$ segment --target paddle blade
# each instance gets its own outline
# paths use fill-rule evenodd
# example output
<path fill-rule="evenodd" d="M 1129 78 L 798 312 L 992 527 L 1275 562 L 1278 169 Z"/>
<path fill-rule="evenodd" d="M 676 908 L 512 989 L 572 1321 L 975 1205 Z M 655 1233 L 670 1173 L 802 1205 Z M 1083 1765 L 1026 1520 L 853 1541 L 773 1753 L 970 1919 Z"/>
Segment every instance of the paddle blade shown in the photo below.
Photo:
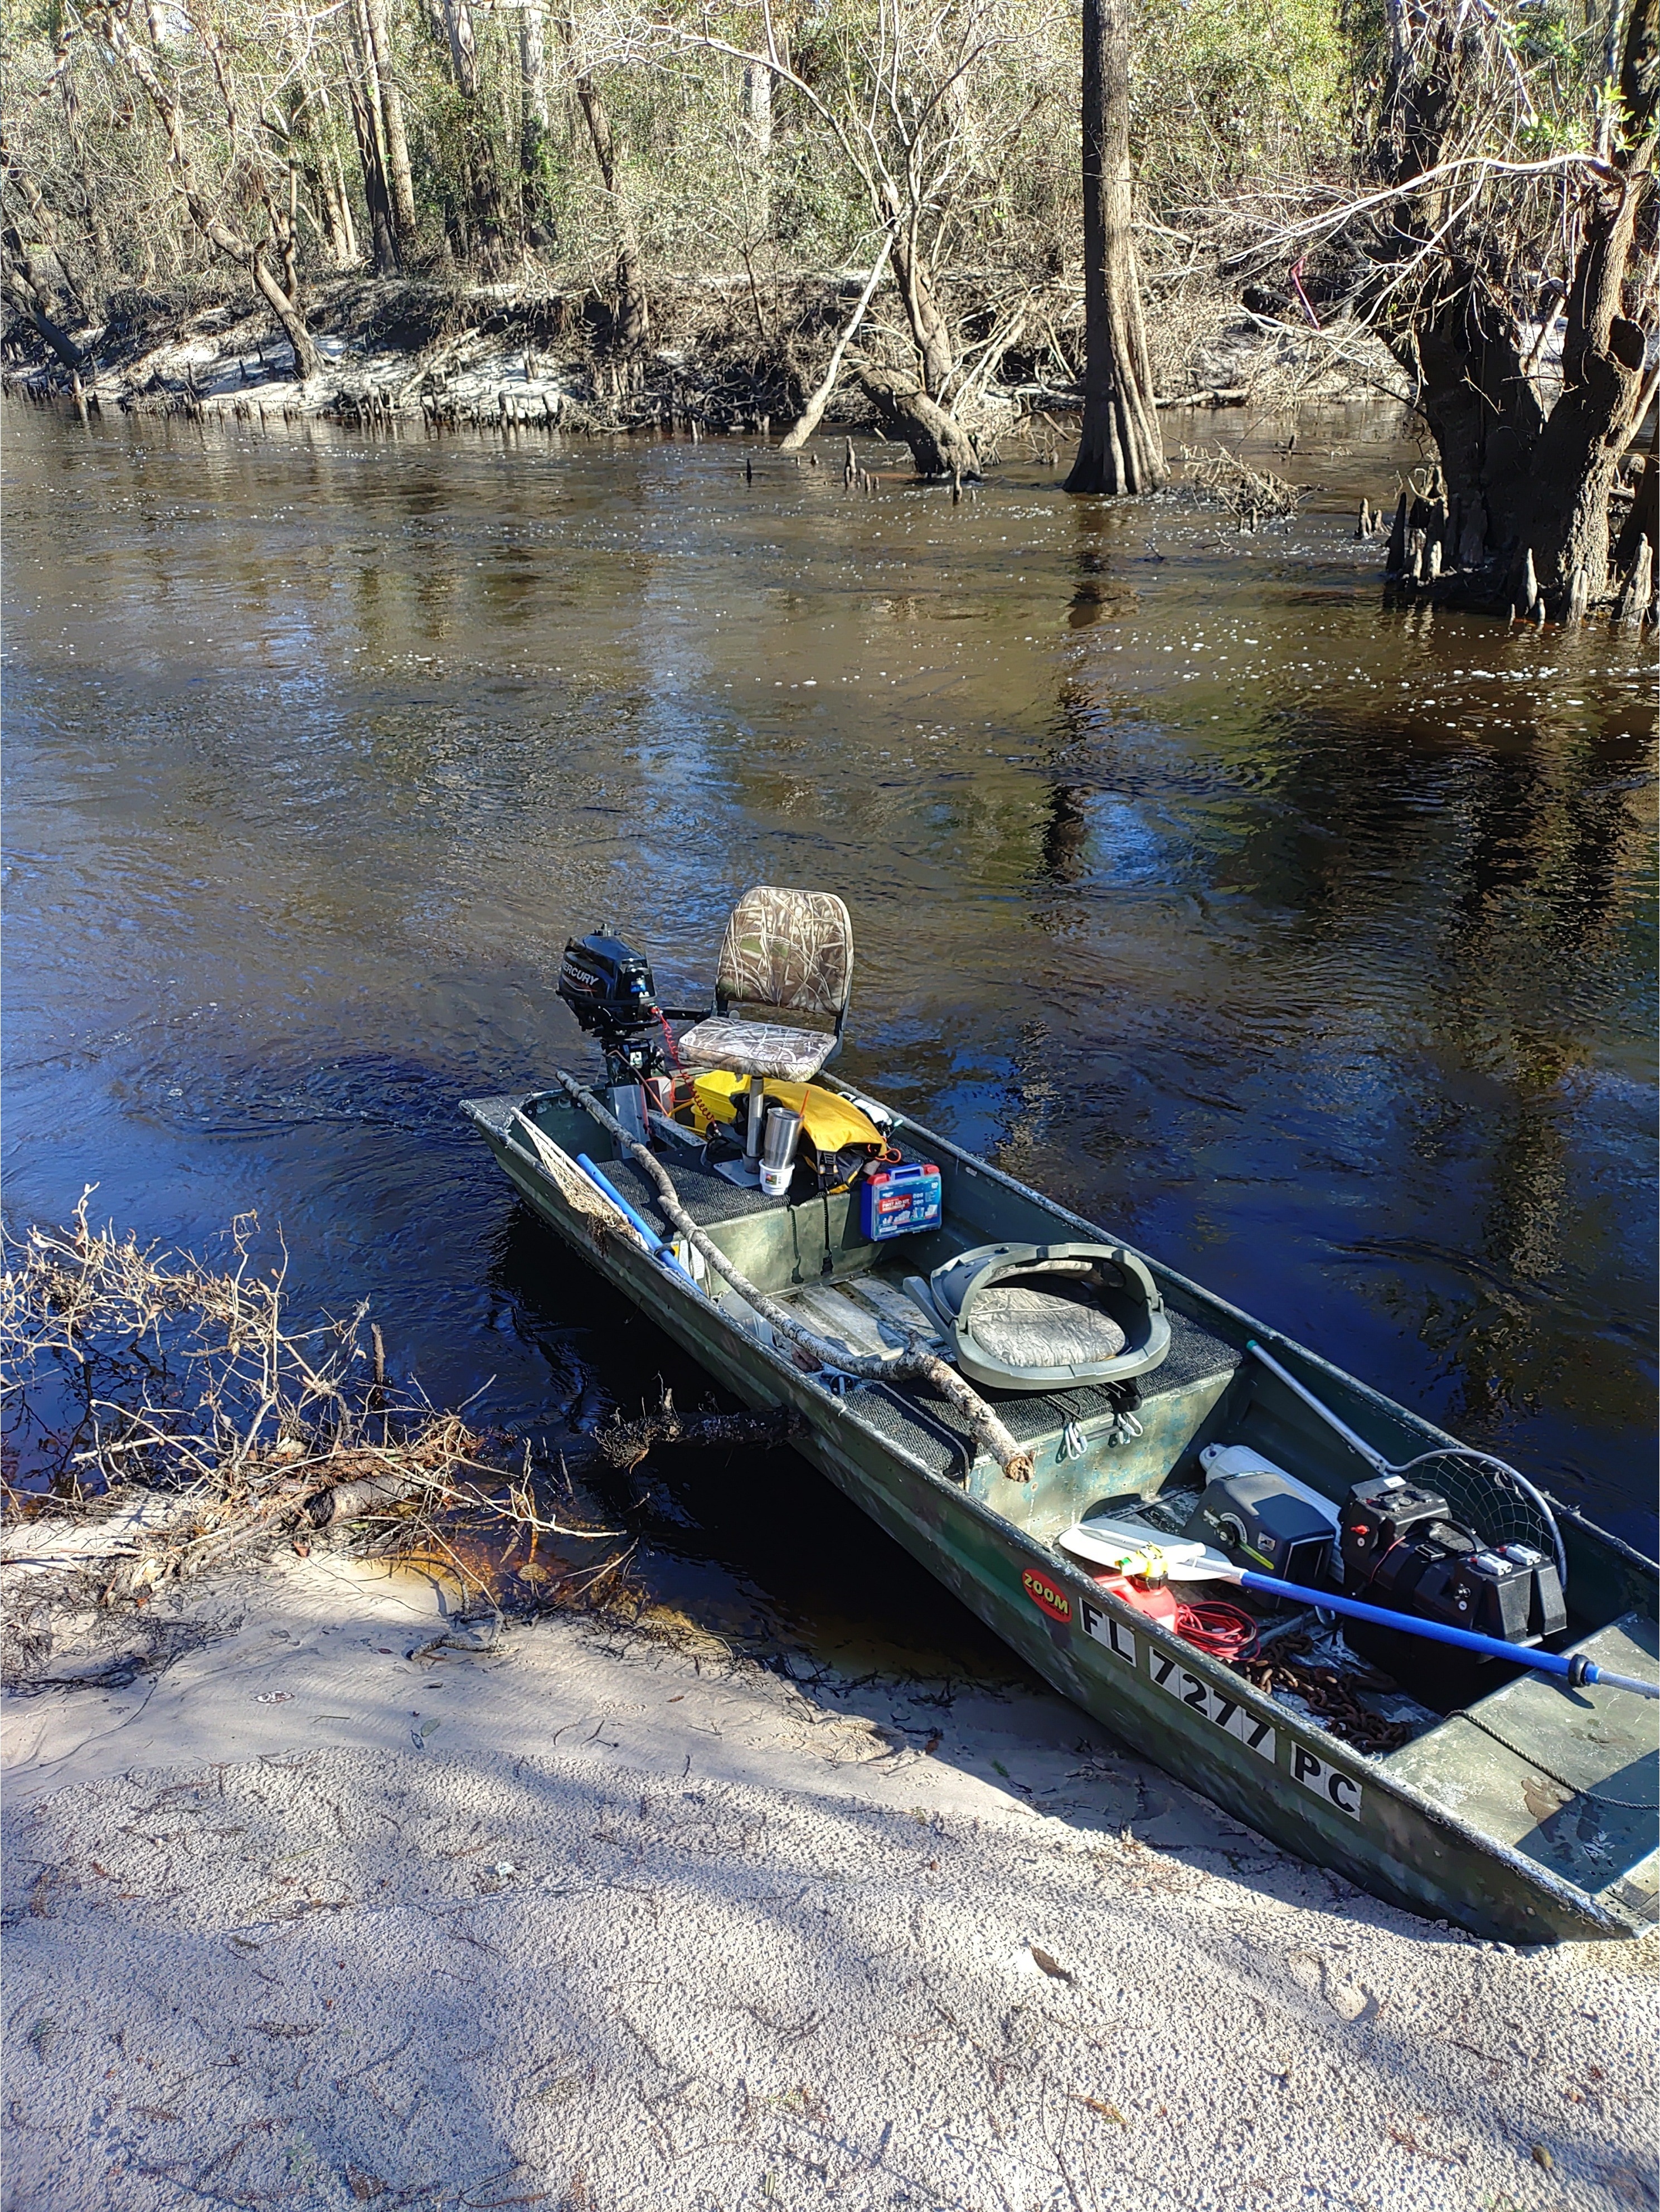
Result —
<path fill-rule="evenodd" d="M 1225 1555 L 1194 1539 L 1170 1535 L 1140 1526 L 1092 1518 L 1067 1528 L 1056 1540 L 1061 1549 L 1088 1565 L 1110 1568 L 1133 1575 L 1153 1574 L 1183 1581 L 1215 1579 L 1238 1583 L 1241 1572 Z"/>

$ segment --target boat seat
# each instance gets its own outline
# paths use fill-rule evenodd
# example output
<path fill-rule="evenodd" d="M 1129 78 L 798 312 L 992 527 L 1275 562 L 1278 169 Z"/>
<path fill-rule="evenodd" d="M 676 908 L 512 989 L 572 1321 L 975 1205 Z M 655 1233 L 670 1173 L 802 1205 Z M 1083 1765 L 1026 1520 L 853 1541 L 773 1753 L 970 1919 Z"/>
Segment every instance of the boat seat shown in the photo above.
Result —
<path fill-rule="evenodd" d="M 811 1082 L 836 1047 L 835 1033 L 798 1029 L 714 1015 L 705 1018 L 679 1039 L 679 1050 L 686 1065 L 731 1072 L 739 1074 L 802 1083 Z"/>
<path fill-rule="evenodd" d="M 1093 1382 L 1128 1382 L 1156 1368 L 1168 1354 L 1171 1334 L 1161 1297 L 1145 1263 L 1122 1247 L 1068 1242 L 1053 1244 L 1007 1243 L 975 1247 L 959 1253 L 923 1279 L 908 1278 L 905 1288 L 920 1306 L 935 1315 L 960 1371 L 976 1383 L 1006 1389 L 1045 1391 Z"/>
<path fill-rule="evenodd" d="M 1039 1291 L 1017 1285 L 982 1291 L 974 1310 L 974 1336 L 987 1351 L 1012 1367 L 1051 1368 L 1116 1358 L 1128 1341 L 1123 1328 L 1091 1302 L 1082 1288 Z"/>
<path fill-rule="evenodd" d="M 845 902 L 833 894 L 764 885 L 748 890 L 731 912 L 717 964 L 714 1012 L 680 1036 L 678 1048 L 685 1065 L 747 1075 L 757 1086 L 763 1078 L 808 1083 L 840 1048 L 850 994 L 853 958 L 852 926 Z M 835 1027 L 827 1030 L 733 1016 L 733 1006 L 830 1018 Z"/>

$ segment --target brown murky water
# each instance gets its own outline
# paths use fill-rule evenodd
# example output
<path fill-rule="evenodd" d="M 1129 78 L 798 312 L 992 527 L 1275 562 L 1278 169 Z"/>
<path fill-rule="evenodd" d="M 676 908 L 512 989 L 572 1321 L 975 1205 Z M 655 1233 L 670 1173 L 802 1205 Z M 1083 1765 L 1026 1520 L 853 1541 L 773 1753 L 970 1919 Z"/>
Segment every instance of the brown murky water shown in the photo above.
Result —
<path fill-rule="evenodd" d="M 839 474 L 730 443 L 369 441 L 325 429 L 265 438 L 131 419 L 90 428 L 14 404 L 8 429 L 7 1213 L 62 1218 L 81 1189 L 141 1234 L 198 1244 L 241 1207 L 285 1231 L 301 1299 L 326 1305 L 371 1293 L 399 1366 L 505 1424 L 581 1425 L 666 1376 L 695 1399 L 696 1374 L 522 1213 L 453 1109 L 458 1096 L 535 1084 L 576 1042 L 550 986 L 566 934 L 610 923 L 651 954 L 665 991 L 696 995 L 734 893 L 757 879 L 824 885 L 848 897 L 860 945 L 848 1072 L 1651 1546 L 1653 671 L 1635 645 L 1383 610 L 1375 546 L 1355 546 L 1349 516 L 1416 456 L 1363 413 L 1305 418 L 1291 471 L 1318 488 L 1292 530 L 1250 538 L 1175 505 L 1069 501 L 1046 466 L 1012 463 L 964 506 L 899 481 L 849 497 Z M 617 1490 L 661 1593 L 717 1625 L 995 1668 L 998 1647 L 814 1477 L 760 1462 L 659 1472 Z M 1269 453 L 1285 423 L 1243 426 Z"/>

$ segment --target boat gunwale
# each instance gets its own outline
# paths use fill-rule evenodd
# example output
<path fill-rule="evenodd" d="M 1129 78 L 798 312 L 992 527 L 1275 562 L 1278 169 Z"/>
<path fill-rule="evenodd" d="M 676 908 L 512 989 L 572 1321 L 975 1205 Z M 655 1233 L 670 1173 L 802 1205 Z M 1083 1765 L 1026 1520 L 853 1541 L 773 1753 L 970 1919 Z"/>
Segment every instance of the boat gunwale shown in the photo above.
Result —
<path fill-rule="evenodd" d="M 1598 1898 L 1488 1832 L 1473 1826 L 1407 1779 L 1392 1775 L 1383 1759 L 1374 1760 L 1295 1714 L 1217 1660 L 1110 1595 L 1054 1545 L 1044 1543 L 958 1482 L 939 1474 L 879 1432 L 868 1431 L 879 1451 L 897 1458 L 959 1508 L 965 1507 L 988 1534 L 1024 1553 L 1052 1580 L 1058 1572 L 1068 1577 L 1077 1594 L 1179 1661 L 1187 1671 L 1209 1680 L 1243 1705 L 1268 1718 L 1292 1741 L 1303 1738 L 1317 1757 L 1349 1771 L 1357 1784 L 1383 1790 L 1445 1837 L 1508 1869 L 1525 1885 L 1592 1925 L 1584 1932 L 1628 1940 L 1646 1930 L 1600 1902 Z M 846 1401 L 824 1390 L 812 1376 L 728 1319 L 714 1302 L 672 1274 L 630 1236 L 616 1240 L 623 1255 L 642 1268 L 639 1287 L 673 1288 L 685 1312 L 714 1317 L 736 1366 L 757 1361 L 789 1385 L 792 1400 L 806 1389 L 812 1412 L 848 1419 Z M 556 1217 L 553 1222 L 582 1257 L 628 1285 L 629 1270 L 576 1225 L 581 1219 L 534 1153 L 514 1138 L 510 1125 L 499 1128 L 473 1110 L 477 1101 L 461 1100 L 460 1109 L 493 1146 L 509 1152 L 530 1174 Z M 1277 1332 L 1260 1327 L 1238 1309 L 1145 1254 L 1153 1267 L 1205 1305 L 1217 1306 L 1250 1332 L 1292 1351 L 1395 1415 L 1446 1443 L 1458 1441 Z M 1110 1237 L 1108 1232 L 895 1109 L 896 1121 L 949 1152 L 955 1159 L 1098 1239 Z M 562 1091 L 541 1089 L 513 1102 L 520 1114 L 546 1098 L 575 1105 Z M 808 1420 L 809 1430 L 818 1430 L 826 1446 L 834 1449 L 835 1422 Z M 1578 1516 L 1586 1531 L 1613 1546 L 1620 1541 Z M 1627 1882 L 1654 1856 L 1651 1852 L 1615 1878 Z"/>
<path fill-rule="evenodd" d="M 1245 1335 L 1292 1352 L 1322 1375 L 1330 1376 L 1389 1415 L 1420 1431 L 1434 1443 L 1465 1449 L 1459 1439 L 1426 1419 L 1393 1401 L 1365 1382 L 1268 1324 L 1260 1322 L 1229 1300 L 1132 1243 L 1129 1239 L 1087 1218 L 896 1109 L 895 1121 L 949 1154 L 964 1165 L 1022 1198 L 1031 1200 L 1069 1226 L 1085 1231 L 1091 1239 L 1119 1244 L 1192 1299 L 1238 1325 Z M 1548 1491 L 1545 1494 L 1553 1509 L 1572 1513 L 1579 1525 L 1658 1577 L 1660 1566 L 1571 1508 L 1563 1507 Z M 818 1080 L 845 1092 L 850 1088 L 825 1072 Z"/>

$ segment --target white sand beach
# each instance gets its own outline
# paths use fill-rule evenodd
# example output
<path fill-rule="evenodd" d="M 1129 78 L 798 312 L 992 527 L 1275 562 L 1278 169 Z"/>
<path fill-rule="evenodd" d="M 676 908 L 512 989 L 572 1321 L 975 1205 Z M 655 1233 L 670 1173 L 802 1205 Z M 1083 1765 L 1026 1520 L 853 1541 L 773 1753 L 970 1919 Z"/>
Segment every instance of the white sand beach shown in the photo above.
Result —
<path fill-rule="evenodd" d="M 3 2201 L 11 2212 L 159 2212 L 177 2206 L 550 2208 L 550 2212 L 690 2212 L 752 2205 L 1007 2212 L 1129 2205 L 1211 2212 L 1254 2205 L 1393 2212 L 1564 2212 L 1656 2203 L 1652 2088 L 1660 2024 L 1653 1943 L 1517 1952 L 1414 1919 L 1286 1856 L 1131 1755 L 1058 1698 L 890 1680 L 803 1681 L 562 1619 L 433 1646 L 446 1628 L 424 1584 L 319 1557 L 221 1591 L 222 1634 L 123 1688 L 53 1687 L 9 1701 L 6 1741 L 8 2150 Z"/>

